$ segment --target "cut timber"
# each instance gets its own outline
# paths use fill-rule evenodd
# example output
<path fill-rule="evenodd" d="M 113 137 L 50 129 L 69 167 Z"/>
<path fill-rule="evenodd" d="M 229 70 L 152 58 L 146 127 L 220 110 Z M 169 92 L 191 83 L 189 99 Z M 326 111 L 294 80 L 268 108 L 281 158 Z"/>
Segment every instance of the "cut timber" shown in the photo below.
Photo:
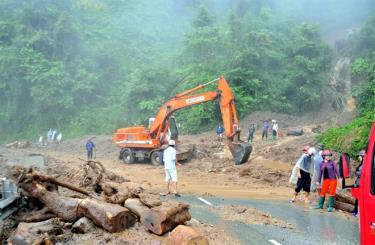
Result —
<path fill-rule="evenodd" d="M 113 204 L 107 203 L 100 203 L 96 200 L 90 199 L 83 199 L 80 203 L 77 209 L 77 213 L 81 215 L 89 218 L 97 225 L 102 227 L 106 230 L 110 232 L 118 232 L 130 227 L 134 225 L 136 221 L 136 216 L 127 209 L 121 206 Z"/>
<path fill-rule="evenodd" d="M 31 212 L 27 212 L 27 214 L 24 214 L 20 219 L 21 222 L 31 223 L 32 222 L 39 222 L 51 219 L 56 217 L 56 215 L 51 212 L 52 211 L 45 207 L 43 209 Z"/>
<path fill-rule="evenodd" d="M 122 204 L 126 201 L 125 200 L 129 198 L 130 194 L 129 195 L 129 190 L 126 186 L 113 182 L 105 182 L 102 184 L 100 184 L 101 188 L 102 188 L 105 195 L 105 200 L 110 203 L 117 204 Z"/>
<path fill-rule="evenodd" d="M 61 219 L 68 222 L 73 222 L 83 216 L 90 218 L 94 223 L 110 232 L 118 232 L 133 225 L 136 220 L 136 216 L 127 209 L 121 206 L 107 203 L 94 199 L 87 198 L 87 199 L 72 198 L 63 196 L 56 192 L 51 192 L 47 190 L 43 184 L 27 177 L 20 183 L 19 187 L 26 196 L 40 200 L 43 204 Z M 32 174 L 31 177 L 35 177 Z"/>
<path fill-rule="evenodd" d="M 162 203 L 160 199 L 160 195 L 151 194 L 141 193 L 140 195 L 139 193 L 139 198 L 142 203 L 148 207 L 152 208 L 153 207 L 160 206 Z"/>
<path fill-rule="evenodd" d="M 173 231 L 169 233 L 167 244 L 170 245 L 208 245 L 209 243 L 207 238 L 203 236 L 198 234 L 195 230 L 187 226 L 182 225 L 178 225 Z"/>
<path fill-rule="evenodd" d="M 354 205 L 348 204 L 349 203 L 344 203 L 339 201 L 335 201 L 334 206 L 335 209 L 337 209 L 347 212 L 351 213 L 354 208 Z"/>
<path fill-rule="evenodd" d="M 52 243 L 41 243 L 41 241 L 46 240 L 51 240 L 49 239 L 55 240 L 52 238 L 63 233 L 62 226 L 57 219 L 51 219 L 46 221 L 35 223 L 20 223 L 15 231 L 11 235 L 8 240 L 9 244 L 17 245 L 20 244 L 24 245 L 45 244 L 54 244 Z"/>
<path fill-rule="evenodd" d="M 54 192 L 48 192 L 44 186 L 38 183 L 34 182 L 27 182 L 20 187 L 23 194 L 29 197 L 34 198 L 39 200 L 46 205 L 49 210 L 50 210 L 60 218 L 65 221 L 69 222 L 73 222 L 81 216 L 78 215 L 76 210 L 78 206 L 81 199 L 72 198 L 63 196 L 58 193 Z"/>
<path fill-rule="evenodd" d="M 158 235 L 162 235 L 166 232 L 171 230 L 178 225 L 183 224 L 191 219 L 191 216 L 189 212 L 189 205 L 181 203 L 174 203 L 164 202 L 161 206 L 155 207 L 144 212 L 141 217 L 141 221 L 144 226 L 148 229 L 154 233 Z"/>
<path fill-rule="evenodd" d="M 139 217 L 140 218 L 145 211 L 149 210 L 149 208 L 142 203 L 139 199 L 135 198 L 130 198 L 126 200 L 124 206 Z"/>
<path fill-rule="evenodd" d="M 346 203 L 353 205 L 355 204 L 355 198 L 353 198 L 353 197 L 341 192 L 337 192 L 335 198 L 338 201 Z"/>
<path fill-rule="evenodd" d="M 287 134 L 285 135 L 290 136 L 299 136 L 303 135 L 303 128 L 298 128 L 299 127 L 295 128 L 288 128 L 287 130 Z"/>

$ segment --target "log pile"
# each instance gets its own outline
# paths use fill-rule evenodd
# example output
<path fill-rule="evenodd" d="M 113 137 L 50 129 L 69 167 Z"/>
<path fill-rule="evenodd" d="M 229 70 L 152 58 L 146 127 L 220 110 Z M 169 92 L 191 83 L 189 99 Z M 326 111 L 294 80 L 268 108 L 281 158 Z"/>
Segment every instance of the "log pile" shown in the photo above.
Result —
<path fill-rule="evenodd" d="M 345 192 L 337 192 L 335 198 L 334 208 L 340 210 L 351 213 L 354 208 L 355 200 L 350 194 L 346 194 Z"/>
<path fill-rule="evenodd" d="M 138 186 L 116 182 L 116 177 L 112 182 L 101 164 L 88 164 L 89 168 L 95 168 L 94 175 L 80 181 L 81 188 L 49 176 L 40 174 L 32 169 L 16 169 L 12 175 L 18 179 L 18 187 L 22 196 L 26 197 L 29 203 L 38 203 L 43 206 L 37 211 L 31 212 L 22 221 L 27 222 L 39 222 L 37 223 L 20 223 L 18 227 L 8 241 L 12 244 L 53 244 L 56 239 L 54 237 L 61 233 L 61 225 L 56 225 L 55 217 L 64 224 L 69 224 L 71 231 L 81 233 L 92 229 L 86 228 L 91 222 L 97 226 L 111 233 L 122 231 L 134 225 L 138 221 L 154 234 L 161 235 L 190 220 L 189 205 L 177 202 L 162 202 L 157 194 L 148 193 Z M 71 191 L 80 193 L 80 195 L 67 195 L 65 191 L 61 192 L 60 187 L 67 188 Z M 38 226 L 42 227 L 41 233 L 35 234 L 34 228 Z"/>

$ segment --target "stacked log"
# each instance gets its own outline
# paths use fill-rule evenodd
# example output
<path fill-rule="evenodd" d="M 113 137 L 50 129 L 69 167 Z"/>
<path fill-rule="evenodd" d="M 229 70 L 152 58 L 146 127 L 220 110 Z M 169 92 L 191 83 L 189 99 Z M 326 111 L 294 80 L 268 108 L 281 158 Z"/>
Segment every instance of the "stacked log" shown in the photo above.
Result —
<path fill-rule="evenodd" d="M 73 223 L 83 217 L 90 219 L 96 225 L 111 233 L 121 231 L 134 225 L 138 218 L 146 228 L 156 234 L 161 235 L 167 232 L 191 219 L 188 205 L 176 202 L 171 203 L 167 202 L 161 202 L 160 196 L 149 193 L 144 193 L 142 188 L 134 186 L 128 187 L 124 185 L 110 181 L 106 182 L 94 183 L 102 188 L 102 196 L 104 200 L 100 200 L 85 190 L 67 183 L 59 181 L 49 176 L 41 175 L 32 170 L 16 171 L 19 181 L 18 186 L 22 194 L 30 200 L 37 200 L 44 204 L 44 211 L 36 216 L 44 217 L 44 213 L 55 215 L 63 221 Z M 87 198 L 70 197 L 62 195 L 58 191 L 57 186 L 61 186 L 80 193 L 86 195 Z M 51 185 L 56 185 L 54 188 L 50 188 Z"/>
<path fill-rule="evenodd" d="M 353 208 L 354 210 L 355 199 L 350 195 L 346 194 L 343 192 L 337 192 L 335 198 L 334 208 L 340 210 L 347 212 L 352 212 Z"/>
<path fill-rule="evenodd" d="M 173 229 L 176 225 L 183 224 L 191 219 L 191 216 L 189 212 L 189 205 L 181 203 L 169 203 L 165 202 L 160 206 L 154 207 L 150 209 L 145 211 L 141 216 L 141 221 L 144 226 L 149 230 L 158 235 L 161 235 Z"/>

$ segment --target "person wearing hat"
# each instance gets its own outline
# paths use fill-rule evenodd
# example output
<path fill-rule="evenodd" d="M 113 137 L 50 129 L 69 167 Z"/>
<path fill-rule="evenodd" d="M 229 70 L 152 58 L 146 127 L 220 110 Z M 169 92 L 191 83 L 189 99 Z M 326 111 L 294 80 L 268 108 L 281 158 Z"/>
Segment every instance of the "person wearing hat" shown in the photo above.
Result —
<path fill-rule="evenodd" d="M 326 194 L 329 193 L 329 200 L 327 208 L 328 213 L 333 211 L 334 202 L 336 193 L 337 183 L 337 179 L 340 179 L 339 171 L 335 162 L 332 159 L 331 161 L 332 153 L 330 150 L 324 150 L 322 153 L 323 161 L 321 165 L 318 177 L 318 181 L 316 183 L 318 187 L 321 183 L 322 178 L 323 179 L 321 189 L 319 201 L 316 207 L 318 209 L 322 209 L 324 204 Z"/>
<path fill-rule="evenodd" d="M 359 186 L 361 171 L 362 169 L 363 159 L 366 153 L 365 150 L 360 150 L 358 154 L 358 158 L 360 163 L 356 169 L 355 172 L 356 179 L 355 180 L 354 187 L 358 188 Z M 356 217 L 358 214 L 358 199 L 355 199 L 355 203 L 353 211 L 352 210 L 352 215 Z"/>
<path fill-rule="evenodd" d="M 273 140 L 276 140 L 277 139 L 278 131 L 278 124 L 276 120 L 272 120 L 272 136 Z"/>
<path fill-rule="evenodd" d="M 163 160 L 165 168 L 165 174 L 166 178 L 165 178 L 167 185 L 166 183 L 166 188 L 167 192 L 165 193 L 159 193 L 164 196 L 170 194 L 170 185 L 172 185 L 173 189 L 173 193 L 176 197 L 180 197 L 180 194 L 178 194 L 177 189 L 177 176 L 176 163 L 180 165 L 177 161 L 176 155 L 175 142 L 174 140 L 169 140 L 168 145 L 168 147 L 164 150 L 163 155 Z"/>
<path fill-rule="evenodd" d="M 311 187 L 311 175 L 313 174 L 314 168 L 314 156 L 316 153 L 316 151 L 314 147 L 309 147 L 307 151 L 297 162 L 295 168 L 298 174 L 298 179 L 296 184 L 294 196 L 290 202 L 295 202 L 298 195 L 301 190 L 303 190 L 306 192 L 305 199 L 305 203 L 310 203 L 310 199 L 309 199 Z M 303 149 L 305 150 L 306 145 Z"/>

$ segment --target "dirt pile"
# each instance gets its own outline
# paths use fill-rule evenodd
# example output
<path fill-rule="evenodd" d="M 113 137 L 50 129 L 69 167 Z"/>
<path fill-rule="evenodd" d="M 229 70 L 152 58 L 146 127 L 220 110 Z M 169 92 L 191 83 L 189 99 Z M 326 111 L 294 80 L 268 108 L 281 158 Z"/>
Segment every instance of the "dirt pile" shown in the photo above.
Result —
<path fill-rule="evenodd" d="M 220 206 L 215 208 L 217 213 L 223 217 L 223 219 L 233 221 L 239 221 L 248 224 L 259 224 L 277 226 L 281 228 L 292 229 L 296 229 L 296 227 L 289 223 L 285 222 L 286 221 L 271 216 L 270 214 L 262 212 L 255 208 L 244 207 L 238 206 Z"/>

